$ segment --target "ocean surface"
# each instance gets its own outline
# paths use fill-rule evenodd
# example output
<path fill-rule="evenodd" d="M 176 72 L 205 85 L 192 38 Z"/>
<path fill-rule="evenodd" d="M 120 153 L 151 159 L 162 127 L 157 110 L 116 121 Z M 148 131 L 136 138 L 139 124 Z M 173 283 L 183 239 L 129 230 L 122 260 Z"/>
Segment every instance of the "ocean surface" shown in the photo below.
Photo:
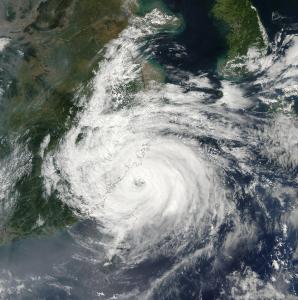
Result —
<path fill-rule="evenodd" d="M 228 47 L 210 15 L 208 1 L 190 0 L 140 1 L 136 4 L 129 1 L 66 1 L 56 6 L 50 1 L 7 1 L 0 5 L 0 299 L 166 299 L 185 300 L 240 299 L 251 300 L 298 299 L 298 6 L 296 1 L 253 1 L 266 44 L 263 49 L 252 48 L 239 60 L 231 60 L 224 69 L 221 65 Z"/>

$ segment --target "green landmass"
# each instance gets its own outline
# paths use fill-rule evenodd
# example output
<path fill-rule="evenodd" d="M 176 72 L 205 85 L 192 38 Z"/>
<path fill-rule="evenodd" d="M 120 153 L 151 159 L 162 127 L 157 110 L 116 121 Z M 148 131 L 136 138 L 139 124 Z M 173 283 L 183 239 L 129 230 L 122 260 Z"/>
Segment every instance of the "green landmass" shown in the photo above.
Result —
<path fill-rule="evenodd" d="M 215 2 L 211 12 L 217 22 L 218 27 L 222 34 L 226 36 L 228 50 L 227 57 L 229 59 L 237 57 L 237 56 L 246 55 L 248 50 L 252 45 L 259 48 L 264 47 L 264 43 L 258 20 L 258 16 L 256 10 L 252 8 L 251 0 L 215 0 Z"/>
<path fill-rule="evenodd" d="M 21 143 L 28 145 L 32 156 L 32 171 L 17 182 L 12 197 L 16 197 L 13 213 L 4 227 L 0 229 L 0 242 L 4 242 L 27 234 L 49 232 L 73 223 L 76 219 L 72 211 L 59 199 L 58 195 L 53 194 L 50 199 L 45 199 L 41 173 L 42 159 L 40 155 L 40 146 L 45 137 L 50 133 L 51 139 L 48 149 L 52 149 L 58 144 L 66 130 L 71 126 L 71 122 L 79 109 L 75 102 L 75 96 L 81 88 L 88 90 L 88 86 L 82 87 L 82 83 L 88 82 L 93 75 L 93 71 L 101 58 L 100 51 L 107 42 L 116 37 L 127 26 L 127 14 L 122 10 L 122 0 L 66 0 L 30 1 L 6 0 L 0 5 L 6 11 L 1 20 L 2 30 L 6 30 L 6 35 L 11 37 L 12 41 L 6 54 L 0 57 L 0 62 L 9 72 L 9 78 L 3 78 L 9 87 L 4 95 L 6 104 L 1 107 L 0 118 L 0 140 L 5 142 L 5 147 L 0 147 L 0 157 L 3 157 L 13 150 L 13 145 L 8 141 L 17 139 Z M 39 226 L 37 220 L 42 220 Z"/>

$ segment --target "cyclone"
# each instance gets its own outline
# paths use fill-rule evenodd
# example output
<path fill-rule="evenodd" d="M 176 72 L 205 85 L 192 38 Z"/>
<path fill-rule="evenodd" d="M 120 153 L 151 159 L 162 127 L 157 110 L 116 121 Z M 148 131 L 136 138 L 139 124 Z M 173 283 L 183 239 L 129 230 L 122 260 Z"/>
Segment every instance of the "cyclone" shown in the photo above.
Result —
<path fill-rule="evenodd" d="M 21 39 L 3 39 L 0 60 L 11 62 L 16 56 L 23 60 L 36 80 L 33 85 L 22 72 L 18 83 L 0 81 L 0 96 L 4 109 L 2 125 L 7 124 L 7 136 L 0 136 L 1 228 L 0 234 L 12 243 L 0 245 L 0 298 L 27 299 L 203 299 L 262 299 L 297 299 L 297 220 L 298 205 L 297 100 L 297 24 L 270 32 L 261 9 L 270 11 L 255 0 L 256 7 L 245 1 L 233 12 L 223 4 L 235 1 L 210 1 L 218 4 L 219 19 L 215 19 L 214 12 L 197 1 L 88 1 L 88 18 L 80 23 L 84 1 L 74 1 L 72 6 L 59 6 L 59 21 L 46 27 L 48 15 L 44 14 L 24 33 L 34 38 L 37 28 L 42 28 L 35 43 L 54 35 L 56 49 L 37 54 Z M 230 35 L 218 28 L 223 20 L 230 29 Z M 51 99 L 44 96 L 51 92 L 45 80 L 46 76 L 54 89 Z M 22 96 L 32 97 L 31 105 L 22 105 Z M 81 80 L 80 74 L 87 64 L 90 74 Z M 87 25 L 91 11 L 101 5 L 92 18 L 92 26 Z M 74 64 L 78 73 L 71 74 L 66 64 Z M 41 1 L 40 11 L 47 10 L 49 1 Z M 66 21 L 74 8 L 78 13 L 73 20 Z M 81 40 L 87 42 L 76 49 L 70 47 Z M 243 37 L 256 39 L 257 43 L 247 44 Z M 75 81 L 57 84 L 65 76 Z M 287 20 L 280 15 L 279 26 L 285 26 Z M 24 76 L 24 88 L 17 92 Z M 237 48 L 242 55 L 233 57 Z M 237 44 L 239 27 L 241 44 Z M 24 45 L 25 53 L 17 49 Z M 22 114 L 25 107 L 30 113 Z M 53 62 L 57 68 L 51 69 Z M 34 102 L 38 98 L 42 103 Z"/>
<path fill-rule="evenodd" d="M 213 171 L 203 159 L 199 158 L 191 147 L 178 140 L 163 138 L 140 139 L 129 141 L 126 136 L 125 145 L 117 145 L 117 152 L 110 156 L 107 162 L 101 163 L 100 154 L 87 161 L 75 163 L 71 160 L 64 170 L 69 174 L 72 192 L 74 196 L 84 200 L 73 204 L 92 217 L 96 218 L 102 225 L 106 234 L 111 234 L 119 243 L 130 234 L 137 239 L 144 239 L 145 235 L 151 246 L 168 234 L 176 235 L 194 226 L 199 230 L 205 226 L 202 220 L 205 220 L 210 228 L 217 223 L 216 217 L 222 218 L 223 203 L 213 194 L 216 187 L 216 177 Z"/>
<path fill-rule="evenodd" d="M 145 92 L 141 91 L 131 94 L 132 109 L 123 108 L 110 112 L 111 107 L 120 106 L 125 99 L 127 91 L 119 90 L 118 86 L 125 80 L 137 81 L 144 58 L 138 53 L 139 40 L 150 31 L 154 31 L 163 24 L 168 25 L 176 20 L 155 10 L 145 17 L 144 27 L 135 28 L 135 24 L 139 24 L 139 19 L 133 20 L 128 32 L 139 32 L 139 37 L 127 39 L 127 33 L 109 46 L 106 59 L 94 81 L 95 91 L 88 104 L 88 108 L 81 115 L 77 125 L 70 131 L 56 153 L 48 155 L 44 168 L 45 184 L 48 193 L 57 188 L 64 202 L 78 210 L 79 214 L 94 218 L 102 227 L 102 232 L 105 236 L 107 256 L 111 258 L 120 248 L 130 248 L 132 253 L 142 249 L 143 254 L 163 240 L 170 237 L 177 240 L 177 248 L 186 245 L 180 245 L 181 235 L 186 236 L 192 232 L 214 234 L 222 221 L 228 206 L 224 193 L 217 174 L 217 166 L 208 158 L 207 154 L 193 137 L 183 137 L 184 131 L 178 119 L 173 120 L 173 112 L 178 110 L 181 116 L 180 121 L 185 123 L 191 122 L 195 127 L 204 120 L 192 114 L 182 106 L 177 108 L 177 104 L 187 101 L 195 108 L 197 99 L 192 95 L 186 99 L 175 98 L 175 86 L 168 85 L 161 90 L 163 84 L 154 83 Z M 127 53 L 136 57 L 140 64 L 132 63 Z M 112 73 L 108 71 L 112 64 L 117 70 Z M 167 92 L 171 103 L 164 103 Z M 153 24 L 151 30 L 147 23 Z M 125 42 L 119 50 L 119 44 Z M 113 59 L 109 58 L 113 52 Z"/>

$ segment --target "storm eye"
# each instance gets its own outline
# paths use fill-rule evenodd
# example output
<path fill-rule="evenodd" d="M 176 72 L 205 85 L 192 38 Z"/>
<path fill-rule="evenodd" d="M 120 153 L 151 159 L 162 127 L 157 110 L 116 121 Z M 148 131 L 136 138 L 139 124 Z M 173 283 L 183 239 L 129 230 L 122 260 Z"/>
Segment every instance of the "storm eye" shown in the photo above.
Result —
<path fill-rule="evenodd" d="M 140 188 L 144 186 L 146 183 L 143 179 L 139 178 L 137 179 L 136 177 L 133 181 L 133 183 L 135 186 L 136 187 Z"/>

